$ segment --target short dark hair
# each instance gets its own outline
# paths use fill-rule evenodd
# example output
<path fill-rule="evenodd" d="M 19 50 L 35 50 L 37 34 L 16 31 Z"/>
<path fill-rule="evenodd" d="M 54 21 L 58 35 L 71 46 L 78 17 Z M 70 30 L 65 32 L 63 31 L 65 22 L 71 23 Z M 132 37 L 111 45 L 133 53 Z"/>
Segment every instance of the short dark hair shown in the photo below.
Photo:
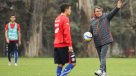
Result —
<path fill-rule="evenodd" d="M 16 15 L 15 14 L 11 14 L 10 17 L 15 16 L 16 18 Z"/>
<path fill-rule="evenodd" d="M 71 5 L 68 3 L 64 3 L 62 4 L 61 4 L 60 8 L 60 12 L 64 13 L 66 9 L 68 9 Z"/>
<path fill-rule="evenodd" d="M 95 6 L 94 11 L 95 13 L 96 8 L 99 9 L 101 9 L 103 12 L 103 8 L 100 6 Z"/>

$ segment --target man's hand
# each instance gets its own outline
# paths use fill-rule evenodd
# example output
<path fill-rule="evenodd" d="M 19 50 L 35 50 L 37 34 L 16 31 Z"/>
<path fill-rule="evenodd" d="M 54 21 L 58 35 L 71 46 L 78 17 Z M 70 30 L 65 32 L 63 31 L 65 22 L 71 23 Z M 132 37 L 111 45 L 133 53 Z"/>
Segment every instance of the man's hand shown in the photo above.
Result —
<path fill-rule="evenodd" d="M 9 43 L 9 39 L 6 39 L 6 42 Z"/>
<path fill-rule="evenodd" d="M 68 52 L 73 52 L 73 47 L 71 46 L 68 47 Z"/>
<path fill-rule="evenodd" d="M 123 4 L 122 0 L 118 0 L 117 4 L 117 8 L 121 8 L 123 5 Z"/>

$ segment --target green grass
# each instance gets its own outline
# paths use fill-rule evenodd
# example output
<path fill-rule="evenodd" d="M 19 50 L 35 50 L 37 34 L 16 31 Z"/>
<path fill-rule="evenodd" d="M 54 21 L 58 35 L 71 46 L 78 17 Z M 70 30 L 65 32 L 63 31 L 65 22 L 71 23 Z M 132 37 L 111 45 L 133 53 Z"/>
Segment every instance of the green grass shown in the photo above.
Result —
<path fill-rule="evenodd" d="M 53 61 L 53 58 L 19 58 L 19 64 L 16 68 L 13 63 L 12 61 L 12 66 L 8 66 L 8 63 L 7 58 L 0 58 L 0 76 L 56 76 L 55 73 L 56 66 Z M 108 76 L 136 76 L 136 59 L 134 58 L 122 58 L 124 59 L 118 58 L 108 58 L 107 60 Z M 77 65 L 70 74 L 69 76 L 94 76 L 94 71 L 96 71 L 97 70 L 99 66 L 99 62 L 97 58 L 78 58 L 77 61 Z M 12 60 L 13 61 L 13 58 Z"/>

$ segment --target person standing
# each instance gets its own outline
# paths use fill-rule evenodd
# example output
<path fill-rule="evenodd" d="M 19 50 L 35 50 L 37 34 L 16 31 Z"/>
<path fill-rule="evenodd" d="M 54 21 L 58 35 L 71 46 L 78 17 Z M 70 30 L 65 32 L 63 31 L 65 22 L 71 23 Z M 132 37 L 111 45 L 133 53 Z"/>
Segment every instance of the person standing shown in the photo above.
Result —
<path fill-rule="evenodd" d="M 69 17 L 71 13 L 71 5 L 67 3 L 63 3 L 60 7 L 61 13 L 55 20 L 54 29 L 55 27 L 54 34 L 55 32 L 54 41 L 54 61 L 56 65 L 57 63 L 57 71 L 56 69 L 57 76 L 67 76 L 69 74 L 76 64 L 76 61 L 75 54 L 72 47 L 72 42 L 70 30 L 70 24 Z M 68 63 L 66 67 L 65 67 L 63 71 L 62 70 L 64 66 L 67 62 Z"/>
<path fill-rule="evenodd" d="M 19 24 L 15 22 L 16 18 L 16 16 L 15 15 L 11 15 L 10 18 L 10 22 L 6 24 L 5 29 L 5 35 L 6 41 L 8 44 L 8 62 L 9 60 L 8 64 L 10 67 L 11 63 L 11 56 L 13 50 L 14 52 L 14 62 L 15 66 L 19 65 L 17 64 L 18 58 L 18 47 L 21 43 L 21 39 L 20 26 Z"/>
<path fill-rule="evenodd" d="M 114 42 L 113 41 L 113 38 L 109 28 L 110 22 L 111 20 L 116 14 L 122 6 L 123 5 L 122 0 L 118 0 L 116 7 L 110 12 L 108 13 L 103 13 L 103 8 L 99 6 L 96 6 L 94 9 L 94 16 L 90 21 L 90 30 L 89 30 L 93 35 L 94 42 L 97 50 L 100 62 L 100 66 L 99 70 L 95 72 L 95 75 L 100 76 L 107 76 L 106 71 L 106 56 L 110 43 Z"/>

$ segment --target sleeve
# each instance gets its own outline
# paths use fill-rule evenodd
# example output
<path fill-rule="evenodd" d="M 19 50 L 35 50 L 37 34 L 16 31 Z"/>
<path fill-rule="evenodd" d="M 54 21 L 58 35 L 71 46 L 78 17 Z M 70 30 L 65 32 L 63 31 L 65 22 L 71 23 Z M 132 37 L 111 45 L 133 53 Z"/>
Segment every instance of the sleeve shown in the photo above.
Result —
<path fill-rule="evenodd" d="M 6 32 L 8 29 L 8 24 L 6 24 L 5 29 Z"/>
<path fill-rule="evenodd" d="M 64 30 L 64 39 L 65 43 L 68 43 L 70 47 L 71 45 L 72 47 L 72 42 L 70 30 L 70 26 L 69 19 L 65 18 L 67 19 L 64 19 L 63 32 Z"/>
<path fill-rule="evenodd" d="M 18 31 L 20 31 L 20 25 L 19 23 L 17 27 Z"/>
<path fill-rule="evenodd" d="M 117 8 L 115 8 L 110 12 L 107 14 L 107 17 L 109 21 L 114 17 L 119 10 L 119 8 L 115 7 Z"/>
<path fill-rule="evenodd" d="M 92 20 L 90 20 L 89 23 L 89 32 L 93 33 L 92 24 Z"/>

